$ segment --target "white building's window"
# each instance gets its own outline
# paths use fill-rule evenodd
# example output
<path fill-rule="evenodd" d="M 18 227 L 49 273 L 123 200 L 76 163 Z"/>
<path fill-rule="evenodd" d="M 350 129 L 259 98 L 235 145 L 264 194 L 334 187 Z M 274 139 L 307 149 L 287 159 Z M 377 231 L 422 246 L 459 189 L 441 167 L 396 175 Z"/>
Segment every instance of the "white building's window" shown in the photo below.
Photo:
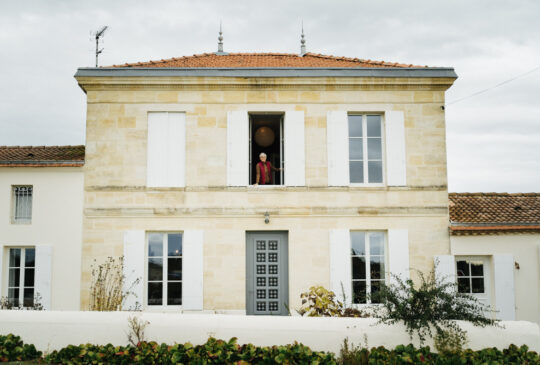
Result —
<path fill-rule="evenodd" d="M 13 204 L 12 223 L 31 223 L 32 215 L 32 204 L 33 186 L 12 186 L 13 196 Z"/>
<path fill-rule="evenodd" d="M 147 272 L 147 305 L 151 307 L 154 306 L 180 306 L 182 303 L 182 233 L 148 233 L 148 239 Z"/>
<path fill-rule="evenodd" d="M 10 248 L 9 251 L 8 274 L 8 300 L 13 306 L 17 307 L 21 306 L 28 307 L 32 307 L 34 303 L 35 248 Z"/>
<path fill-rule="evenodd" d="M 458 292 L 470 294 L 481 294 L 485 293 L 485 276 L 484 261 L 480 259 L 458 259 L 456 262 L 457 270 Z"/>
<path fill-rule="evenodd" d="M 373 232 L 351 231 L 352 292 L 353 304 L 357 304 L 376 303 L 370 299 L 370 295 L 376 293 L 385 281 L 385 236 L 384 232 Z"/>
<path fill-rule="evenodd" d="M 353 115 L 348 115 L 349 149 L 349 171 L 350 183 L 357 183 L 361 184 L 370 183 L 383 183 L 383 152 L 382 121 L 381 115 L 371 115 L 367 114 L 361 115 Z"/>

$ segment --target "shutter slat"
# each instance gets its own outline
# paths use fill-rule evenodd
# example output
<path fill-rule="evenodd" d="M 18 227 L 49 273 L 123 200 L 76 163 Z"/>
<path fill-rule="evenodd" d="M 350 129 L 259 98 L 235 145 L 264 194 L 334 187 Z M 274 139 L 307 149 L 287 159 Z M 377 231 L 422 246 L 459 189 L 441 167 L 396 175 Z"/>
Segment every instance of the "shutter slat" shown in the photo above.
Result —
<path fill-rule="evenodd" d="M 408 229 L 388 229 L 388 254 L 389 270 L 391 274 L 399 277 L 403 280 L 407 280 L 410 279 L 409 250 L 408 233 Z M 390 280 L 392 283 L 395 279 L 391 275 Z"/>
<path fill-rule="evenodd" d="M 203 310 L 203 244 L 204 236 L 202 230 L 186 230 L 183 235 L 182 250 L 182 308 L 185 310 Z"/>
<path fill-rule="evenodd" d="M 328 186 L 348 186 L 350 183 L 349 175 L 348 128 L 348 119 L 346 111 L 331 111 L 327 113 L 327 147 L 328 169 Z"/>
<path fill-rule="evenodd" d="M 35 294 L 39 294 L 41 298 L 41 302 L 44 310 L 51 310 L 51 293 L 52 271 L 52 246 L 41 245 L 35 247 L 35 282 L 34 286 L 35 290 Z"/>
<path fill-rule="evenodd" d="M 247 186 L 249 182 L 249 119 L 247 111 L 229 111 L 227 115 L 227 186 Z"/>
<path fill-rule="evenodd" d="M 304 111 L 289 111 L 285 113 L 284 130 L 284 163 L 285 185 L 290 186 L 305 186 L 305 138 L 304 115 Z"/>
<path fill-rule="evenodd" d="M 392 186 L 406 186 L 406 153 L 405 136 L 404 113 L 401 111 L 386 111 L 385 114 L 386 149 L 387 181 L 387 185 Z"/>
<path fill-rule="evenodd" d="M 135 310 L 137 307 L 137 303 L 140 307 L 144 302 L 143 294 L 144 282 L 145 252 L 145 232 L 142 230 L 131 230 L 124 232 L 124 244 L 123 273 L 124 277 L 123 288 L 124 295 L 129 292 L 123 304 L 123 310 Z"/>
<path fill-rule="evenodd" d="M 495 303 L 497 319 L 504 320 L 515 320 L 515 303 L 514 280 L 514 260 L 512 255 L 508 254 L 500 254 L 498 255 L 493 255 L 494 289 L 495 287 Z"/>
<path fill-rule="evenodd" d="M 329 231 L 330 271 L 330 290 L 334 292 L 338 300 L 342 301 L 344 294 L 347 300 L 347 305 L 352 304 L 352 300 L 351 247 L 350 232 L 346 229 L 335 229 Z"/>

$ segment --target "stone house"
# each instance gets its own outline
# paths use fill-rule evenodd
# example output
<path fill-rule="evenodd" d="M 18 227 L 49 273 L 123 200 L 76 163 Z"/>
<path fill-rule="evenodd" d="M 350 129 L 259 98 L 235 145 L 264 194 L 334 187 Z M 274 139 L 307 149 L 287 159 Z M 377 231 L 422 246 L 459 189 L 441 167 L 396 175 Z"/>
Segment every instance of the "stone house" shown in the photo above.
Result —
<path fill-rule="evenodd" d="M 426 271 L 432 269 L 434 257 L 451 253 L 448 231 L 448 203 L 445 138 L 444 94 L 457 77 L 452 68 L 428 67 L 312 54 L 244 53 L 217 52 L 185 57 L 108 67 L 78 69 L 75 78 L 87 97 L 86 160 L 84 167 L 84 199 L 82 238 L 81 309 L 88 308 L 91 262 L 123 254 L 128 285 L 139 279 L 125 308 L 257 314 L 286 314 L 300 306 L 300 293 L 315 285 L 327 286 L 357 305 L 370 304 L 370 294 L 393 273 L 406 278 L 415 273 L 410 268 Z M 265 175 L 273 184 L 255 185 L 258 160 L 262 151 L 276 169 Z"/>

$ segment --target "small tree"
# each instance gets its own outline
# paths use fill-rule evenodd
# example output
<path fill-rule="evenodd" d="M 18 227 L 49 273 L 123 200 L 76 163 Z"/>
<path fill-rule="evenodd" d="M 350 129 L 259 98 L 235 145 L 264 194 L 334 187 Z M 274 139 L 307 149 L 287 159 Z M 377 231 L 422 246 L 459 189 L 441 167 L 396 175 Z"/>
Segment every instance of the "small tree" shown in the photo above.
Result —
<path fill-rule="evenodd" d="M 403 322 L 411 339 L 416 332 L 421 343 L 425 341 L 427 336 L 434 337 L 442 344 L 444 339 L 450 339 L 460 347 L 466 342 L 466 332 L 460 328 L 455 321 L 460 320 L 469 322 L 476 326 L 484 327 L 490 325 L 495 325 L 496 321 L 486 316 L 486 313 L 491 313 L 491 308 L 483 304 L 471 295 L 458 292 L 456 284 L 443 278 L 437 278 L 434 268 L 426 277 L 422 272 L 418 272 L 420 283 L 417 287 L 412 280 L 404 280 L 392 274 L 394 281 L 390 284 L 382 285 L 380 290 L 371 297 L 381 303 L 381 307 L 377 310 L 376 315 L 379 319 L 379 323 L 393 324 Z"/>
<path fill-rule="evenodd" d="M 124 303 L 128 296 L 136 294 L 132 292 L 133 287 L 138 284 L 141 278 L 136 278 L 132 284 L 128 287 L 127 291 L 124 291 L 123 284 L 127 279 L 124 274 L 124 268 L 123 255 L 117 259 L 109 256 L 103 264 L 96 265 L 95 260 L 91 270 L 92 280 L 90 290 L 90 302 L 89 309 L 93 311 L 117 311 L 122 309 Z"/>

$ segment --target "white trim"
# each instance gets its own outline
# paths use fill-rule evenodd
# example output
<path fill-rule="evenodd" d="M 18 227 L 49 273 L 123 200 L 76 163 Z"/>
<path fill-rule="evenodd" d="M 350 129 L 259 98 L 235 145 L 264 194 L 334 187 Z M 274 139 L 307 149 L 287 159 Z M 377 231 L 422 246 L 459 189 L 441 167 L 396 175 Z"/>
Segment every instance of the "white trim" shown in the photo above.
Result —
<path fill-rule="evenodd" d="M 39 294 L 41 297 L 41 303 L 44 310 L 51 310 L 52 263 L 52 253 L 53 247 L 49 245 L 40 245 L 35 247 L 35 267 L 34 290 L 34 295 Z"/>
<path fill-rule="evenodd" d="M 124 263 L 123 274 L 125 278 L 123 285 L 123 292 L 126 293 L 131 288 L 132 295 L 127 296 L 123 304 L 123 310 L 133 310 L 142 305 L 144 301 L 144 276 L 146 263 L 145 262 L 145 232 L 142 230 L 130 230 L 124 232 L 124 242 L 123 247 Z M 138 284 L 132 286 L 132 284 L 139 278 Z"/>
<path fill-rule="evenodd" d="M 388 259 L 389 265 L 388 269 L 390 273 L 399 277 L 403 280 L 407 280 L 410 279 L 409 249 L 408 231 L 407 229 L 388 229 Z M 390 283 L 395 280 L 391 275 L 390 277 Z"/>
<path fill-rule="evenodd" d="M 512 254 L 502 254 L 498 255 L 493 255 L 493 263 L 495 298 L 495 303 L 497 319 L 504 320 L 515 320 L 515 302 L 514 279 L 514 260 Z"/>
<path fill-rule="evenodd" d="M 305 136 L 304 115 L 304 111 L 285 111 L 284 128 L 284 155 L 281 159 L 285 162 L 284 166 L 285 184 L 287 186 L 305 186 Z"/>
<path fill-rule="evenodd" d="M 405 134 L 404 113 L 401 111 L 393 111 L 387 110 L 385 113 L 386 147 L 386 160 L 387 182 L 388 186 L 406 186 L 406 147 Z"/>
<path fill-rule="evenodd" d="M 249 171 L 250 167 L 249 158 L 249 141 L 250 137 L 249 132 L 250 125 L 249 120 L 249 115 L 246 109 L 239 111 L 229 111 L 227 114 L 227 186 L 249 186 Z"/>
<path fill-rule="evenodd" d="M 349 176 L 348 129 L 348 119 L 346 111 L 329 111 L 327 114 L 327 149 L 328 171 L 328 186 L 349 186 L 350 182 Z"/>
<path fill-rule="evenodd" d="M 182 285 L 182 306 L 183 310 L 203 310 L 203 263 L 204 255 L 203 251 L 204 239 L 204 234 L 202 230 L 185 230 L 183 237 L 183 262 Z"/>
<path fill-rule="evenodd" d="M 445 283 L 450 283 L 454 284 L 457 283 L 456 270 L 456 260 L 454 255 L 435 255 L 434 258 L 435 274 L 437 279 Z"/>
<path fill-rule="evenodd" d="M 329 231 L 330 273 L 330 290 L 332 290 L 341 301 L 343 291 L 348 301 L 347 305 L 352 304 L 352 281 L 351 254 L 351 244 L 350 231 L 347 229 L 334 229 Z"/>

